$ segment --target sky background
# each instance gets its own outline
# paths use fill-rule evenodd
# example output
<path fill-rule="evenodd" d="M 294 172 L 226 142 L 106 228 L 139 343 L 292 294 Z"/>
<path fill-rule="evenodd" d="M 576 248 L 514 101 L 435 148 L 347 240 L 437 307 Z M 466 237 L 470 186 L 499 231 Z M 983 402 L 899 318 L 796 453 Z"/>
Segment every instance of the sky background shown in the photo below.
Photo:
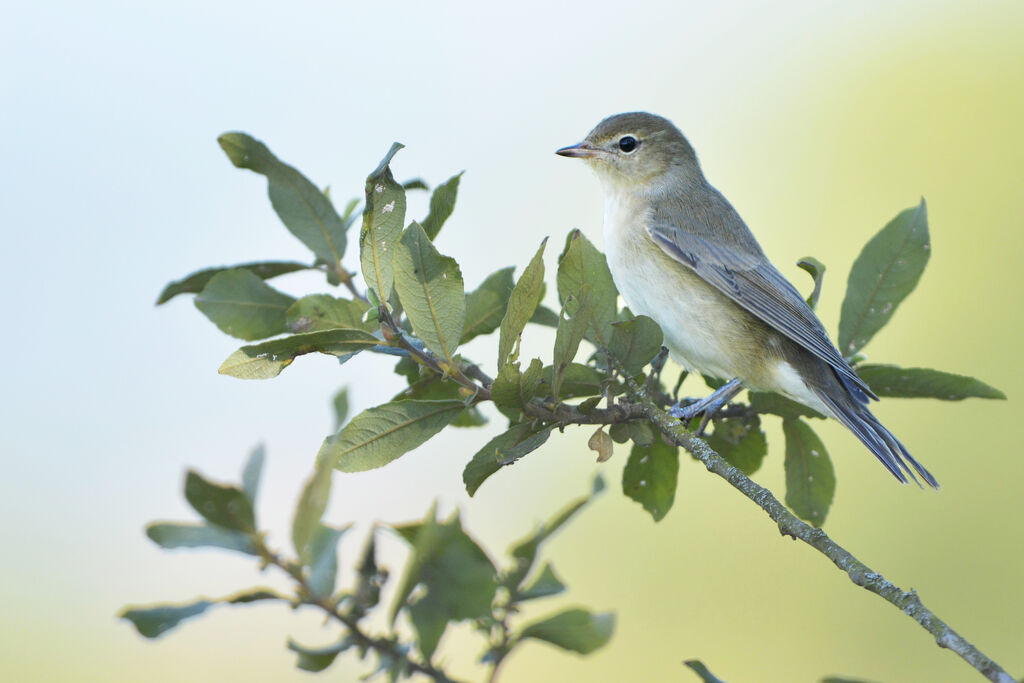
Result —
<path fill-rule="evenodd" d="M 401 387 L 385 360 L 302 358 L 275 381 L 247 382 L 217 375 L 218 364 L 240 344 L 221 333 L 184 296 L 156 309 L 152 303 L 165 283 L 202 267 L 267 259 L 308 260 L 307 251 L 276 221 L 261 177 L 232 167 L 215 142 L 224 130 L 246 130 L 341 200 L 362 195 L 363 180 L 395 139 L 407 145 L 392 162 L 396 176 L 438 183 L 465 168 L 457 209 L 438 239 L 438 249 L 460 261 L 468 289 L 502 265 L 524 265 L 547 234 L 549 274 L 565 233 L 578 226 L 600 245 L 601 196 L 597 182 L 582 165 L 553 155 L 610 113 L 641 109 L 669 116 L 689 136 L 709 178 L 737 207 L 776 264 L 804 290 L 810 283 L 794 262 L 811 254 L 828 266 L 819 314 L 834 333 L 848 269 L 863 244 L 897 212 L 927 198 L 934 254 L 917 290 L 866 350 L 872 361 L 938 368 L 980 377 L 1006 391 L 1009 402 L 883 401 L 876 412 L 944 485 L 939 493 L 897 485 L 841 426 L 815 424 L 834 458 L 839 488 L 825 530 L 904 589 L 915 587 L 929 607 L 1019 678 L 1024 672 L 1024 499 L 1021 495 L 1024 375 L 1021 365 L 1021 200 L 1024 195 L 1024 5 L 1019 2 L 709 3 L 181 3 L 17 3 L 0 24 L 0 167 L 4 384 L 0 397 L 0 543 L 0 676 L 6 680 L 142 681 L 307 681 L 283 646 L 289 635 L 313 646 L 335 637 L 316 615 L 274 607 L 222 608 L 152 643 L 113 616 L 121 606 L 223 594 L 254 584 L 287 585 L 225 552 L 161 552 L 141 532 L 149 520 L 194 518 L 180 494 L 188 466 L 222 480 L 235 479 L 250 449 L 262 442 L 269 453 L 258 516 L 284 546 L 294 499 L 331 424 L 329 396 L 347 384 L 356 410 L 383 402 Z M 888 604 L 856 588 L 818 553 L 781 538 L 763 513 L 684 455 L 675 507 L 659 525 L 618 491 L 626 449 L 600 467 L 585 448 L 586 432 L 571 429 L 466 497 L 461 466 L 504 422 L 496 417 L 485 430 L 450 431 L 380 471 L 335 477 L 329 522 L 357 522 L 341 547 L 341 565 L 351 566 L 369 522 L 419 519 L 436 498 L 443 513 L 460 508 L 465 525 L 496 555 L 604 473 L 610 490 L 548 546 L 551 559 L 571 590 L 533 613 L 575 604 L 619 613 L 611 645 L 586 659 L 530 643 L 509 660 L 502 681 L 693 681 L 681 660 L 698 657 L 727 681 L 813 681 L 832 673 L 874 681 L 978 681 L 977 674 Z M 441 645 L 454 673 L 476 681 L 479 644 L 457 629 Z M 781 428 L 771 423 L 769 455 L 755 479 L 783 494 Z M 274 283 L 292 295 L 325 291 L 319 277 L 293 274 Z M 548 355 L 553 334 L 537 329 L 523 341 L 527 353 Z M 349 680 L 365 668 L 344 657 L 324 680 Z M 469 344 L 467 356 L 489 359 L 493 338 Z M 399 541 L 381 542 L 393 570 L 403 559 Z M 427 196 L 410 194 L 409 218 L 425 215 Z"/>

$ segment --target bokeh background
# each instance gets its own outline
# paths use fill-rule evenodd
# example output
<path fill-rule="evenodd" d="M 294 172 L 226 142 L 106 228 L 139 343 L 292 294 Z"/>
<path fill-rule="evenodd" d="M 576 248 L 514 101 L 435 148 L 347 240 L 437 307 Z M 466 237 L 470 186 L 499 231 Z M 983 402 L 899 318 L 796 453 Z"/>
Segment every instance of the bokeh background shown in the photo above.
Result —
<path fill-rule="evenodd" d="M 435 184 L 466 168 L 458 205 L 437 246 L 461 262 L 468 288 L 502 265 L 524 265 L 546 234 L 550 270 L 565 232 L 579 226 L 600 245 L 601 198 L 597 182 L 581 165 L 552 155 L 609 113 L 643 108 L 669 116 L 690 136 L 711 181 L 734 203 L 783 272 L 807 288 L 795 260 L 811 254 L 828 264 L 820 315 L 833 332 L 850 265 L 863 243 L 899 210 L 928 199 L 934 254 L 918 289 L 867 349 L 872 360 L 976 375 L 1006 391 L 1009 402 L 884 401 L 876 411 L 945 485 L 939 494 L 897 485 L 847 432 L 817 423 L 835 462 L 839 486 L 826 531 L 896 583 L 919 591 L 927 605 L 1017 676 L 1024 675 L 1024 547 L 1021 271 L 1024 185 L 1024 4 L 1017 2 L 596 3 L 47 2 L 10 5 L 0 26 L 0 212 L 4 322 L 0 444 L 0 678 L 10 681 L 307 681 L 283 646 L 288 635 L 312 646 L 334 637 L 317 616 L 276 607 L 222 608 L 152 643 L 113 616 L 123 604 L 186 600 L 279 580 L 224 552 L 161 552 L 141 534 L 146 521 L 193 518 L 180 494 L 185 467 L 231 480 L 254 444 L 265 443 L 269 457 L 259 514 L 284 546 L 294 499 L 331 424 L 329 396 L 347 383 L 357 410 L 383 401 L 400 387 L 385 361 L 303 358 L 273 382 L 245 382 L 217 375 L 217 366 L 239 344 L 216 330 L 185 297 L 154 309 L 162 285 L 200 267 L 272 258 L 308 259 L 307 252 L 277 223 L 259 176 L 232 168 L 214 141 L 223 130 L 247 130 L 340 199 L 360 195 L 365 177 L 395 139 L 407 145 L 392 164 L 399 179 L 420 176 Z M 329 520 L 358 522 L 341 547 L 342 565 L 351 565 L 369 522 L 418 519 L 436 498 L 445 513 L 459 508 L 469 529 L 496 554 L 604 473 L 611 489 L 553 542 L 548 552 L 572 590 L 534 613 L 574 603 L 618 612 L 618 629 L 610 646 L 584 659 L 531 642 L 510 660 L 502 681 L 694 681 L 681 660 L 697 657 L 727 681 L 813 681 L 831 673 L 877 681 L 973 681 L 979 676 L 891 606 L 855 587 L 820 555 L 783 538 L 758 509 L 685 457 L 674 509 L 659 525 L 618 491 L 625 450 L 601 467 L 584 447 L 587 431 L 568 430 L 468 498 L 461 485 L 462 464 L 503 422 L 495 418 L 485 431 L 451 431 L 380 471 L 336 476 Z M 441 644 L 454 673 L 479 681 L 476 642 L 457 629 Z M 769 426 L 771 451 L 757 479 L 782 494 L 781 429 Z M 274 283 L 292 294 L 324 290 L 322 280 L 301 274 Z M 343 657 L 323 680 L 354 680 L 362 665 Z M 550 353 L 551 334 L 534 329 L 524 344 L 530 353 Z M 469 346 L 469 356 L 490 359 L 492 339 Z M 401 544 L 384 540 L 391 567 L 401 564 Z M 409 217 L 425 215 L 426 194 L 411 198 Z"/>

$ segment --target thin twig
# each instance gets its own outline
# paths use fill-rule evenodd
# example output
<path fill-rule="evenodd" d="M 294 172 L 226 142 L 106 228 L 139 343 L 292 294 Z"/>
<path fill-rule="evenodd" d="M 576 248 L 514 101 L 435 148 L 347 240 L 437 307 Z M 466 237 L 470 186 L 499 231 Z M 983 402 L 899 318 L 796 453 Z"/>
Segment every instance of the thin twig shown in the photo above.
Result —
<path fill-rule="evenodd" d="M 764 510 L 777 525 L 782 534 L 803 541 L 827 557 L 857 585 L 878 595 L 898 608 L 934 636 L 937 644 L 954 652 L 991 681 L 999 683 L 1016 683 L 1015 679 L 995 662 L 962 637 L 931 611 L 923 605 L 915 591 L 904 591 L 870 568 L 834 541 L 822 529 L 812 527 L 796 517 L 767 489 L 754 482 L 741 471 L 728 463 L 702 440 L 689 433 L 684 425 L 659 408 L 645 389 L 626 376 L 631 397 L 640 404 L 646 416 L 667 439 L 680 446 L 700 460 L 709 471 L 721 477 Z"/>
<path fill-rule="evenodd" d="M 317 596 L 305 577 L 300 566 L 295 563 L 282 558 L 259 540 L 257 545 L 261 556 L 266 563 L 279 568 L 289 575 L 300 586 L 303 603 L 313 605 L 321 609 L 330 617 L 338 621 L 348 629 L 353 639 L 362 647 L 380 652 L 397 661 L 402 661 L 409 671 L 423 674 L 440 683 L 461 683 L 427 662 L 421 662 L 411 657 L 390 639 L 373 637 L 362 630 L 357 621 L 337 607 L 329 597 Z"/>

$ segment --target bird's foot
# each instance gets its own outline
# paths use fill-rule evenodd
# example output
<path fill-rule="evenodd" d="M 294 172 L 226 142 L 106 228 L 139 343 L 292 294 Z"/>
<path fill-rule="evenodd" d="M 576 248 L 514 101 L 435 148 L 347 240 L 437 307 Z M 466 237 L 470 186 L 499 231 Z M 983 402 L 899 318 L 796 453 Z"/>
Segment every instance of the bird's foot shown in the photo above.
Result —
<path fill-rule="evenodd" d="M 695 434 L 701 437 L 712 416 L 741 391 L 743 386 L 738 378 L 728 382 L 708 396 L 683 406 L 678 401 L 668 409 L 668 414 L 686 421 L 693 419 L 699 415 L 703 415 L 702 420 Z"/>

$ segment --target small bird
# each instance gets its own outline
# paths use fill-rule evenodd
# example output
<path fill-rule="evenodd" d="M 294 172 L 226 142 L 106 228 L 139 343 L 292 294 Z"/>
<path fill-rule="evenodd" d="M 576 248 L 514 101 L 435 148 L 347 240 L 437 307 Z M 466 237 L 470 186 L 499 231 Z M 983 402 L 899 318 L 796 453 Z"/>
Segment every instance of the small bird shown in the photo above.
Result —
<path fill-rule="evenodd" d="M 705 178 L 691 144 L 669 120 L 647 112 L 617 114 L 603 120 L 578 144 L 558 149 L 558 155 L 585 159 L 601 181 L 605 200 L 603 226 L 606 254 L 614 282 L 631 311 L 651 317 L 661 326 L 670 356 L 683 367 L 729 382 L 707 397 L 684 407 L 675 406 L 671 414 L 686 419 L 714 413 L 743 389 L 777 392 L 847 426 L 899 481 L 917 480 L 911 467 L 932 487 L 939 488 L 936 480 L 868 409 L 869 400 L 878 398 L 835 348 L 818 318 L 795 287 L 770 263 L 757 241 L 731 204 Z"/>

